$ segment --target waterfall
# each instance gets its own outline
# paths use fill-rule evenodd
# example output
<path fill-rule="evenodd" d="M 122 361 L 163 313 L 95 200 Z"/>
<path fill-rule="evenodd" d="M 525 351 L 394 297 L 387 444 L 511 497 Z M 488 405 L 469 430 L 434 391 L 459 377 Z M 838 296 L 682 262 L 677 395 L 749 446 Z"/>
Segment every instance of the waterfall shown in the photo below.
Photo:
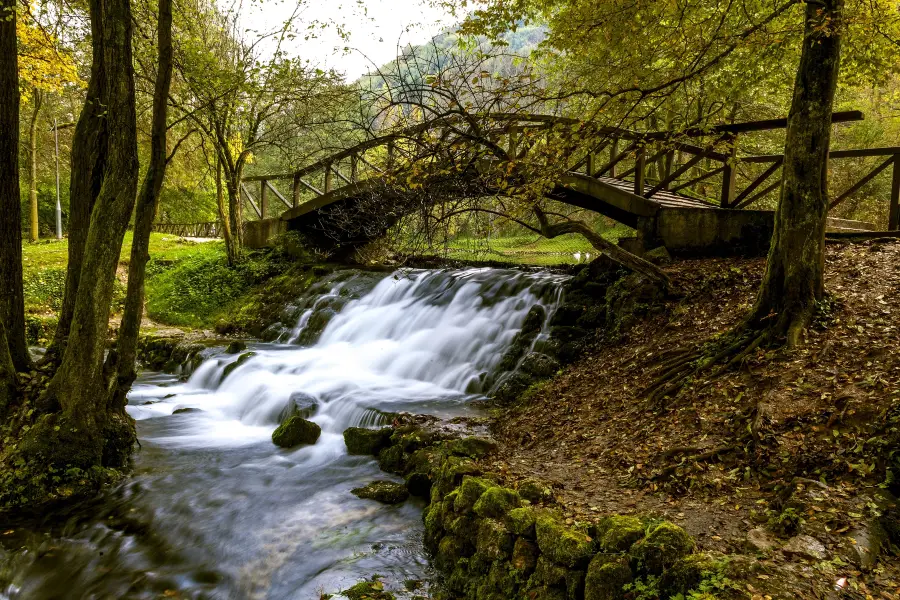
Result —
<path fill-rule="evenodd" d="M 226 366 L 238 357 L 213 356 L 201 365 L 186 384 L 168 394 L 178 393 L 175 400 L 131 407 L 136 419 L 169 414 L 180 407 L 202 410 L 194 415 L 204 429 L 193 436 L 180 436 L 181 442 L 235 443 L 256 441 L 268 435 L 295 403 L 328 433 L 338 434 L 351 425 L 369 424 L 380 411 L 465 412 L 466 401 L 483 393 L 502 356 L 533 306 L 541 305 L 551 314 L 560 297 L 559 276 L 492 269 L 472 269 L 455 271 L 397 272 L 381 280 L 370 292 L 347 304 L 328 322 L 317 342 L 307 348 L 290 345 L 261 345 L 251 348 L 256 353 L 225 376 Z M 310 309 L 302 312 L 291 336 L 294 340 L 310 319 Z M 131 404 L 140 404 L 160 391 L 135 390 Z M 334 298 L 343 284 L 339 283 L 323 297 Z"/>

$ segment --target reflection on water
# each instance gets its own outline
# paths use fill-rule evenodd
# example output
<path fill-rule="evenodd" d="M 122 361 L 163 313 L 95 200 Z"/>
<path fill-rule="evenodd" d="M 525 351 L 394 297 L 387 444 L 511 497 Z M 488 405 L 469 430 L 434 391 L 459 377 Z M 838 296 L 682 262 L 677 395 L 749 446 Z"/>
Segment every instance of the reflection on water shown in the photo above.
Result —
<path fill-rule="evenodd" d="M 391 583 L 428 578 L 428 566 L 420 544 L 422 506 L 416 499 L 394 507 L 357 499 L 348 490 L 376 478 L 388 478 L 371 458 L 347 456 L 341 434 L 345 427 L 372 422 L 373 411 L 404 410 L 448 415 L 467 413 L 467 400 L 477 396 L 533 304 L 553 305 L 557 301 L 559 282 L 551 277 L 485 269 L 453 272 L 423 272 L 383 279 L 369 294 L 348 304 L 327 326 L 318 342 L 311 347 L 255 345 L 255 355 L 225 377 L 225 366 L 238 358 L 214 349 L 186 383 L 164 374 L 144 373 L 129 396 L 129 411 L 137 420 L 141 449 L 137 452 L 135 474 L 125 485 L 89 507 L 82 507 L 65 522 L 38 530 L 9 530 L 0 537 L 5 553 L 0 560 L 0 598 L 241 598 L 308 599 L 339 590 L 377 572 Z M 312 419 L 323 428 L 316 445 L 287 451 L 275 448 L 269 438 L 278 421 L 294 403 L 316 407 Z"/>

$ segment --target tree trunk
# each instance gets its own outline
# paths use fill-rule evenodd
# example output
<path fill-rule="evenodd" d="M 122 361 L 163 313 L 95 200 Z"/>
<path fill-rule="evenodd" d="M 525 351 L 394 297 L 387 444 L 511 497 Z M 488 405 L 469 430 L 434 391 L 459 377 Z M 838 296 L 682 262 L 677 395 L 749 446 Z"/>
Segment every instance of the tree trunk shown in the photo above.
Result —
<path fill-rule="evenodd" d="M 0 0 L 0 291 L 0 319 L 5 325 L 9 354 L 16 369 L 20 371 L 28 370 L 30 363 L 25 334 L 24 305 L 22 266 L 21 200 L 19 182 L 19 113 L 20 101 L 17 65 L 16 0 Z"/>
<path fill-rule="evenodd" d="M 230 265 L 240 261 L 242 257 L 243 240 L 242 229 L 243 225 L 242 210 L 242 204 L 240 194 L 240 175 L 231 175 L 226 178 L 226 187 L 228 196 L 229 216 L 229 222 L 231 233 L 231 242 L 227 250 Z"/>
<path fill-rule="evenodd" d="M 220 159 L 216 158 L 216 190 L 217 206 L 219 218 L 222 228 L 223 237 L 225 241 L 227 258 L 229 265 L 234 265 L 235 258 L 232 254 L 233 249 L 231 235 L 230 217 L 225 202 L 222 178 L 222 167 Z"/>
<path fill-rule="evenodd" d="M 30 210 L 30 240 L 35 243 L 39 237 L 37 182 L 37 123 L 42 104 L 42 91 L 34 87 L 33 92 L 34 103 L 29 128 L 29 188 Z"/>
<path fill-rule="evenodd" d="M 109 410 L 124 411 L 126 401 L 125 396 L 136 377 L 135 366 L 137 342 L 143 314 L 145 273 L 148 260 L 150 235 L 167 164 L 167 105 L 173 67 L 172 28 L 172 0 L 159 0 L 158 29 L 158 65 L 153 102 L 150 161 L 136 206 L 133 237 L 129 266 L 127 290 L 124 309 L 117 342 L 115 357 L 117 375 L 110 398 Z"/>
<path fill-rule="evenodd" d="M 86 100 L 73 134 L 70 164 L 70 206 L 67 226 L 68 236 L 68 261 L 64 296 L 59 313 L 58 324 L 52 341 L 47 350 L 46 360 L 55 362 L 61 359 L 70 330 L 81 276 L 81 266 L 93 208 L 101 188 L 108 152 L 108 124 L 106 116 L 106 75 L 103 42 L 102 6 L 100 2 L 89 2 L 92 44 L 92 56 L 91 75 L 86 94 Z"/>
<path fill-rule="evenodd" d="M 2 321 L 0 321 L 0 423 L 5 423 L 9 412 L 9 408 L 14 404 L 17 399 L 17 375 L 8 350 L 9 346 L 8 340 L 5 328 Z"/>
<path fill-rule="evenodd" d="M 824 295 L 824 259 L 826 220 L 828 208 L 827 171 L 833 106 L 839 71 L 844 0 L 824 0 L 806 3 L 806 27 L 786 133 L 782 187 L 766 269 L 756 303 L 748 319 L 749 326 L 758 327 L 771 323 L 776 335 L 786 335 L 789 347 L 798 344 L 800 334 L 810 320 L 816 304 Z"/>
<path fill-rule="evenodd" d="M 138 180 L 138 167 L 134 78 L 131 41 L 132 20 L 129 0 L 91 0 L 92 15 L 99 10 L 102 15 L 102 52 L 107 84 L 106 120 L 109 128 L 108 159 L 104 170 L 101 190 L 92 213 L 81 263 L 81 273 L 69 337 L 60 366 L 50 383 L 41 404 L 45 408 L 59 408 L 61 413 L 40 421 L 28 432 L 23 452 L 47 465 L 68 465 L 84 469 L 99 465 L 118 467 L 128 461 L 134 439 L 133 425 L 126 418 L 116 421 L 117 428 L 114 437 L 108 433 L 112 415 L 107 412 L 108 384 L 109 374 L 103 368 L 111 301 L 123 238 L 134 206 Z M 60 439 L 48 448 L 47 439 Z"/>

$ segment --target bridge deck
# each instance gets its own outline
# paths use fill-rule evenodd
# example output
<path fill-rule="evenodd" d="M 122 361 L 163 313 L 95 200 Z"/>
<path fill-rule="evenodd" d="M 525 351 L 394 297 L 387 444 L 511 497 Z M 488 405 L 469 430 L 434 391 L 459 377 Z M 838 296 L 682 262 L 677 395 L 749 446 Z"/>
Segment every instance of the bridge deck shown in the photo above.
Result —
<path fill-rule="evenodd" d="M 665 190 L 660 190 L 651 197 L 645 199 L 649 202 L 657 204 L 661 207 L 668 208 L 690 208 L 713 209 L 719 207 L 709 202 Z M 616 178 L 602 176 L 595 179 L 628 193 L 634 193 L 634 183 L 629 181 Z M 652 190 L 652 186 L 645 185 L 643 197 Z"/>

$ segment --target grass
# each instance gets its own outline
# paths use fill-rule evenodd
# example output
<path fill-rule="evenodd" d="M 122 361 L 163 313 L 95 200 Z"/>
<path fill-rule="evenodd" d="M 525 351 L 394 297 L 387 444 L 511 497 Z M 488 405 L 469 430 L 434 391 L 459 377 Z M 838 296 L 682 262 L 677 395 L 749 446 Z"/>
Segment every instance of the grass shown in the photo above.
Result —
<path fill-rule="evenodd" d="M 146 297 L 148 317 L 165 324 L 194 327 L 210 326 L 218 312 L 253 285 L 271 275 L 277 267 L 263 254 L 251 253 L 245 263 L 234 269 L 227 266 L 223 241 L 196 243 L 172 235 L 153 233 L 150 240 L 150 260 L 147 267 Z M 68 240 L 51 240 L 23 244 L 23 276 L 25 292 L 25 307 L 28 314 L 30 337 L 37 339 L 46 337 L 45 329 L 51 329 L 63 298 L 68 257 Z M 128 232 L 124 238 L 113 304 L 113 312 L 120 312 L 125 293 L 127 269 L 131 249 L 132 233 Z"/>

